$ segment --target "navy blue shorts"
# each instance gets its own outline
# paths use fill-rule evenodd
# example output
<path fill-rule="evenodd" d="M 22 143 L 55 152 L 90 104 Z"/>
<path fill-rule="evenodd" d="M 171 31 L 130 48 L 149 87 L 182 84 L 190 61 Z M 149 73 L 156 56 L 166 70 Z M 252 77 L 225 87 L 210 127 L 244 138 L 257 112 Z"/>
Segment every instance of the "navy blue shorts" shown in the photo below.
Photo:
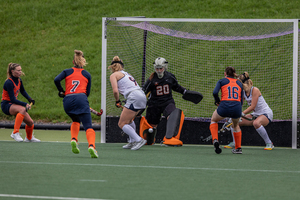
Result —
<path fill-rule="evenodd" d="M 5 113 L 7 115 L 11 115 L 9 112 L 10 106 L 11 108 L 11 105 L 13 104 L 8 101 L 2 101 L 1 104 L 1 108 L 4 114 Z"/>
<path fill-rule="evenodd" d="M 242 106 L 240 102 L 233 102 L 221 101 L 221 102 L 217 109 L 217 113 L 222 117 L 228 117 L 236 119 L 241 117 L 242 110 Z"/>

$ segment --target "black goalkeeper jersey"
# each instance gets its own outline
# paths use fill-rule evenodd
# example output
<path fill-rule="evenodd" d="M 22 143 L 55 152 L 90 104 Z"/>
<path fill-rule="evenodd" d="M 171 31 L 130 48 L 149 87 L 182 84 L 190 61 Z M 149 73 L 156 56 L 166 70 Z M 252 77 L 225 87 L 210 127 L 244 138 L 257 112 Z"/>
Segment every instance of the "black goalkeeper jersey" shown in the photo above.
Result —
<path fill-rule="evenodd" d="M 145 94 L 148 94 L 150 91 L 150 95 L 148 99 L 147 105 L 150 106 L 165 106 L 172 102 L 175 103 L 172 94 L 172 90 L 173 90 L 182 94 L 184 93 L 185 88 L 178 84 L 178 82 L 175 76 L 171 73 L 165 70 L 163 78 L 159 79 L 156 73 L 154 73 L 154 75 L 152 79 L 148 78 L 146 82 L 143 87 Z"/>

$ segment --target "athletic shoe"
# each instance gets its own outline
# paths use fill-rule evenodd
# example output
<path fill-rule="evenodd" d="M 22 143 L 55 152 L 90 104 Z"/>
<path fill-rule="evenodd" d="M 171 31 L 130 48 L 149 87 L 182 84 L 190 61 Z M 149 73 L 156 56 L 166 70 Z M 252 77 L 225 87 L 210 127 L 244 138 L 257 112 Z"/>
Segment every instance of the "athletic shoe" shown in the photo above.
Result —
<path fill-rule="evenodd" d="M 222 149 L 219 148 L 219 143 L 217 139 L 216 138 L 213 142 L 213 143 L 215 150 L 216 153 L 219 154 L 222 152 Z"/>
<path fill-rule="evenodd" d="M 34 136 L 33 134 L 31 140 L 28 139 L 26 135 L 24 142 L 42 142 L 40 140 L 34 137 Z"/>
<path fill-rule="evenodd" d="M 238 149 L 233 149 L 232 152 L 234 154 L 242 154 L 242 149 L 240 148 L 236 148 Z"/>
<path fill-rule="evenodd" d="M 235 143 L 231 142 L 227 145 L 223 147 L 229 149 L 235 148 Z"/>
<path fill-rule="evenodd" d="M 123 146 L 123 149 L 130 149 L 134 146 L 135 142 L 131 142 L 133 143 L 129 143 Z"/>
<path fill-rule="evenodd" d="M 15 135 L 12 131 L 11 138 L 12 138 L 16 141 L 19 142 L 23 142 L 23 140 L 19 133 L 20 132 L 15 133 Z"/>
<path fill-rule="evenodd" d="M 272 150 L 274 147 L 273 143 L 267 143 L 265 148 L 263 149 L 266 150 Z"/>
<path fill-rule="evenodd" d="M 71 141 L 72 152 L 75 154 L 79 154 L 80 152 L 80 150 L 79 150 L 77 142 L 74 140 Z"/>
<path fill-rule="evenodd" d="M 141 139 L 141 141 L 139 142 L 135 142 L 133 148 L 132 146 L 131 150 L 137 150 L 141 148 L 147 141 L 148 140 Z"/>
<path fill-rule="evenodd" d="M 95 150 L 92 146 L 88 148 L 88 150 L 91 156 L 91 158 L 98 158 L 98 154 L 96 150 L 96 148 Z"/>

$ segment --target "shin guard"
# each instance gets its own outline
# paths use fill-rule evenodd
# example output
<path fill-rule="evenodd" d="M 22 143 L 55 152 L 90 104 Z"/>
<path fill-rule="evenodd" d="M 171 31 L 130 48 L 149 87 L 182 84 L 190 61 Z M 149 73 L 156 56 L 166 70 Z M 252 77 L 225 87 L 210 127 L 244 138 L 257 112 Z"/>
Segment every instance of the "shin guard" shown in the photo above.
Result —
<path fill-rule="evenodd" d="M 140 137 L 141 137 L 146 140 L 147 140 L 146 146 L 147 145 L 153 145 L 155 143 L 155 139 L 156 133 L 157 132 L 156 128 L 154 128 L 149 124 L 144 116 L 142 116 L 140 122 L 140 128 L 139 133 Z M 151 131 L 152 128 L 152 133 Z M 149 130 L 150 128 L 150 132 Z"/>
<path fill-rule="evenodd" d="M 181 138 L 180 137 L 181 131 L 183 125 L 184 119 L 184 115 L 181 109 L 176 108 L 169 116 L 168 121 L 167 119 L 166 130 L 166 139 L 170 139 L 170 138 L 174 137 L 177 139 Z"/>

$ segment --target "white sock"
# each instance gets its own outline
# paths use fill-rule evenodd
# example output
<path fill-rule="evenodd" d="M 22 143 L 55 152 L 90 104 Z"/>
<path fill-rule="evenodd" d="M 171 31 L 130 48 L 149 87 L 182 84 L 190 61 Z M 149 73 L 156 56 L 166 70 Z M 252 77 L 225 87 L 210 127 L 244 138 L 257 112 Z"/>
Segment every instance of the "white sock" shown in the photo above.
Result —
<path fill-rule="evenodd" d="M 233 133 L 234 131 L 232 126 L 230 126 L 231 133 L 232 135 L 234 145 L 235 143 L 234 134 Z"/>
<path fill-rule="evenodd" d="M 134 130 L 135 132 L 136 130 L 136 125 L 134 121 L 133 121 L 129 124 L 127 125 L 130 125 Z M 135 142 L 135 140 L 131 137 L 129 136 L 128 142 L 131 143 Z"/>
<path fill-rule="evenodd" d="M 256 128 L 256 130 L 263 139 L 267 145 L 267 143 L 272 143 L 272 141 L 270 140 L 268 135 L 264 127 L 264 126 L 261 125 L 257 130 Z"/>
<path fill-rule="evenodd" d="M 141 138 L 129 124 L 125 124 L 127 125 L 124 125 L 122 129 L 129 137 L 130 142 L 136 141 L 137 142 L 141 141 Z"/>
<path fill-rule="evenodd" d="M 136 125 L 134 121 L 133 121 L 129 124 L 136 132 Z"/>

